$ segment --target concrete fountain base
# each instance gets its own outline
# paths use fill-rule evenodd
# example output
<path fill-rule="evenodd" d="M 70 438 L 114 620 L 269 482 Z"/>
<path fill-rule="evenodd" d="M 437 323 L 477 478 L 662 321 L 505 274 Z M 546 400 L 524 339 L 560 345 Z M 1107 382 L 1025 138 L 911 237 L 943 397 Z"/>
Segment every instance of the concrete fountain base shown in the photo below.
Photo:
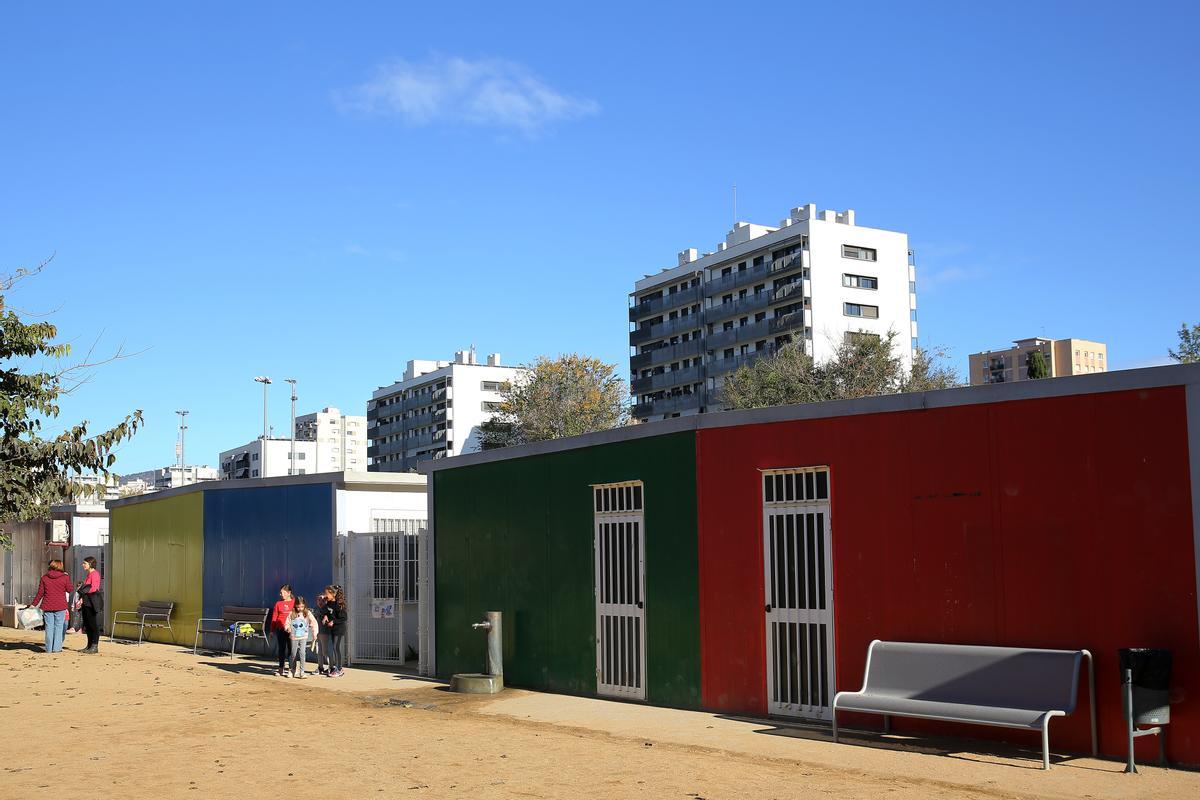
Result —
<path fill-rule="evenodd" d="M 489 675 L 476 673 L 452 674 L 450 685 L 451 690 L 455 692 L 474 694 L 495 694 L 500 692 L 504 687 L 502 675 Z"/>

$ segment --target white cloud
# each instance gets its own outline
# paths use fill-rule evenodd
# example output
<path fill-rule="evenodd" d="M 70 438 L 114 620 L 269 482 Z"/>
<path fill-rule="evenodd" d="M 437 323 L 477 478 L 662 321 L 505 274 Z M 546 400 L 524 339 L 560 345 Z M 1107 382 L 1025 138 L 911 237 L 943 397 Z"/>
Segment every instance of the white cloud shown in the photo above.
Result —
<path fill-rule="evenodd" d="M 577 119 L 598 113 L 600 107 L 594 100 L 570 96 L 553 88 L 521 65 L 501 59 L 470 60 L 437 57 L 420 64 L 397 60 L 381 66 L 369 81 L 335 95 L 337 104 L 342 112 L 397 116 L 416 125 L 444 122 L 512 128 L 531 133 L 553 122 Z"/>

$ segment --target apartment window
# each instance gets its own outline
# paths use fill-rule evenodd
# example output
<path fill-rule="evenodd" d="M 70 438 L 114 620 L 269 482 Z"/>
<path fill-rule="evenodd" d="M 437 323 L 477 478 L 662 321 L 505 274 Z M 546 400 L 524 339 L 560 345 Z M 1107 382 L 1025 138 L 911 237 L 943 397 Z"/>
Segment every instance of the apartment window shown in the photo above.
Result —
<path fill-rule="evenodd" d="M 258 477 L 259 475 L 259 470 L 255 469 L 256 470 L 252 470 L 251 476 L 254 477 Z"/>
<path fill-rule="evenodd" d="M 721 277 L 728 276 L 732 274 L 733 268 L 731 267 L 726 267 L 722 269 Z"/>
<path fill-rule="evenodd" d="M 727 331 L 733 329 L 734 325 L 732 321 L 727 321 L 723 323 L 723 330 Z"/>
<path fill-rule="evenodd" d="M 253 461 L 258 461 L 259 459 L 259 454 L 257 453 L 253 453 L 251 459 Z"/>
<path fill-rule="evenodd" d="M 877 262 L 877 253 L 876 249 L 849 245 L 842 245 L 842 257 L 865 261 Z"/>
<path fill-rule="evenodd" d="M 727 304 L 733 302 L 733 297 L 732 293 L 722 296 L 722 304 Z"/>
<path fill-rule="evenodd" d="M 504 391 L 510 388 L 510 383 L 506 382 L 483 381 L 481 384 L 481 390 L 486 391 L 499 392 Z"/>
<path fill-rule="evenodd" d="M 503 403 L 497 402 L 485 401 L 481 403 L 481 410 L 485 412 L 499 412 Z"/>
<path fill-rule="evenodd" d="M 843 274 L 842 281 L 844 287 L 876 290 L 878 287 L 878 281 L 875 277 L 852 274 Z"/>
<path fill-rule="evenodd" d="M 852 303 L 843 303 L 844 315 L 853 317 L 870 318 L 878 318 L 879 314 L 879 310 L 878 306 Z"/>
<path fill-rule="evenodd" d="M 723 358 L 732 358 L 734 355 L 734 348 L 728 348 L 723 351 Z"/>
<path fill-rule="evenodd" d="M 881 338 L 879 335 L 863 331 L 847 331 L 845 334 L 845 343 L 852 345 L 867 345 L 879 342 Z"/>

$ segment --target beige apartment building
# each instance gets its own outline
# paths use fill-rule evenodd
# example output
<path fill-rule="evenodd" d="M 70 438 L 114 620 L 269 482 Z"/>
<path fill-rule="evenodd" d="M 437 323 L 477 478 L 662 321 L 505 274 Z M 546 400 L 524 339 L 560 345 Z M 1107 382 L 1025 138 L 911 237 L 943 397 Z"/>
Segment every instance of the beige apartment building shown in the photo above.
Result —
<path fill-rule="evenodd" d="M 1058 340 L 1037 337 L 1014 341 L 1014 346 L 1007 349 L 977 353 L 969 355 L 969 373 L 971 385 L 1028 380 L 1029 360 L 1033 353 L 1040 351 L 1047 365 L 1049 377 L 1058 377 L 1107 371 L 1107 349 L 1104 343 L 1088 340 L 1072 338 Z"/>

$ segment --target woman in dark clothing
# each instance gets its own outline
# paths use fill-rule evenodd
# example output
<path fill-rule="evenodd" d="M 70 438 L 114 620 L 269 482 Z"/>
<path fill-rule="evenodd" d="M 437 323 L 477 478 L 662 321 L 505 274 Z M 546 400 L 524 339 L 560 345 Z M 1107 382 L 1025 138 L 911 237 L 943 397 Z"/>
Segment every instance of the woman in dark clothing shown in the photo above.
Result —
<path fill-rule="evenodd" d="M 291 640 L 287 630 L 287 620 L 294 606 L 294 594 L 289 584 L 284 584 L 279 591 L 280 600 L 275 603 L 269 621 L 270 629 L 275 632 L 278 661 L 277 676 L 287 677 L 286 667 L 291 651 Z"/>
<path fill-rule="evenodd" d="M 48 571 L 41 577 L 36 594 L 31 605 L 41 605 L 43 616 L 45 635 L 45 648 L 47 653 L 61 652 L 68 606 L 68 599 L 73 588 L 69 576 L 63 570 L 63 562 L 55 558 L 49 562 Z"/>
<path fill-rule="evenodd" d="M 331 663 L 327 677 L 341 677 L 343 673 L 344 645 L 348 616 L 345 594 L 341 586 L 331 585 L 324 590 L 325 602 L 321 609 L 320 628 L 329 632 Z"/>
<path fill-rule="evenodd" d="M 77 592 L 81 599 L 81 607 L 83 626 L 87 636 L 87 647 L 79 652 L 91 654 L 97 653 L 100 634 L 100 621 L 103 615 L 103 600 L 101 592 L 101 576 L 96 567 L 96 559 L 92 557 L 86 557 L 83 562 L 85 577 L 77 587 Z"/>

